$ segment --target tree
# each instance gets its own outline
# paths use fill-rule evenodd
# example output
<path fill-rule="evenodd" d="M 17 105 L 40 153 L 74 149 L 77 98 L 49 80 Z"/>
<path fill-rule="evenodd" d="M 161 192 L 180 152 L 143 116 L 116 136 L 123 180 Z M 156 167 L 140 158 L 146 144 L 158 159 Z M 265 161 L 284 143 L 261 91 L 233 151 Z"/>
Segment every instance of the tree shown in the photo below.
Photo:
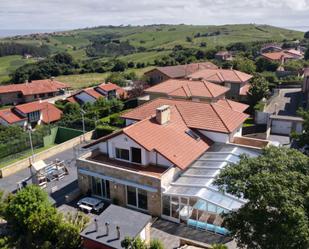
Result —
<path fill-rule="evenodd" d="M 256 71 L 259 72 L 268 71 L 275 72 L 279 66 L 280 64 L 278 62 L 274 62 L 262 57 L 261 57 L 257 59 L 256 64 Z"/>
<path fill-rule="evenodd" d="M 304 58 L 305 60 L 309 60 L 309 47 L 308 47 L 305 53 Z"/>
<path fill-rule="evenodd" d="M 247 200 L 245 204 L 237 210 L 223 215 L 224 221 L 224 226 L 235 236 L 238 246 L 253 249 L 270 249 L 293 248 L 304 249 L 309 248 L 309 158 L 296 150 L 282 147 L 270 147 L 263 150 L 261 155 L 253 158 L 243 155 L 237 164 L 230 164 L 221 171 L 215 183 L 222 190 L 237 197 L 241 197 Z"/>
<path fill-rule="evenodd" d="M 267 80 L 264 77 L 256 75 L 252 81 L 248 92 L 248 98 L 251 105 L 251 107 L 255 106 L 260 100 L 269 95 L 269 84 Z"/>
<path fill-rule="evenodd" d="M 309 39 L 309 31 L 307 31 L 306 33 L 305 31 L 304 37 L 305 39 Z"/>
<path fill-rule="evenodd" d="M 121 246 L 126 249 L 164 249 L 164 247 L 161 241 L 157 239 L 151 240 L 149 246 L 142 240 L 139 238 L 133 238 L 127 237 L 122 241 L 121 242 Z"/>
<path fill-rule="evenodd" d="M 293 137 L 296 141 L 298 145 L 298 146 L 302 147 L 306 145 L 309 145 L 309 111 L 307 110 L 301 109 L 298 111 L 298 115 L 302 117 L 304 121 L 302 125 L 303 127 L 303 133 L 301 134 L 292 134 Z"/>
<path fill-rule="evenodd" d="M 113 72 L 121 72 L 125 71 L 126 67 L 127 69 L 127 64 L 125 62 L 117 60 L 111 70 Z"/>
<path fill-rule="evenodd" d="M 256 69 L 255 63 L 251 60 L 243 57 L 237 57 L 233 62 L 233 64 L 234 68 L 238 70 L 246 73 L 251 74 L 255 73 Z"/>
<path fill-rule="evenodd" d="M 79 234 L 79 227 L 65 220 L 63 216 L 57 212 L 48 199 L 47 193 L 42 190 L 37 186 L 31 185 L 18 192 L 17 194 L 9 196 L 3 215 L 11 230 L 10 236 L 14 244 L 13 248 L 21 249 L 22 248 L 28 249 L 32 248 L 65 249 L 75 249 L 80 248 L 81 242 Z"/>

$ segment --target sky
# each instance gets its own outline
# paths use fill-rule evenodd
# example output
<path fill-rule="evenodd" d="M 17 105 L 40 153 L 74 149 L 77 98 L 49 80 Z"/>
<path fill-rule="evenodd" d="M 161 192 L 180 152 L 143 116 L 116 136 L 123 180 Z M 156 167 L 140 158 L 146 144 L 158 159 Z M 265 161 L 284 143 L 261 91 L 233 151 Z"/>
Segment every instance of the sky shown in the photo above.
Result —
<path fill-rule="evenodd" d="M 129 24 L 134 25 L 157 24 L 163 23 L 170 24 L 178 24 L 183 23 L 187 24 L 210 25 L 232 24 L 239 23 L 247 23 L 268 24 L 283 27 L 309 26 L 309 0 L 243 0 L 239 1 L 231 0 L 0 0 L 0 29 L 53 30 L 63 30 L 104 25 L 125 25 Z"/>

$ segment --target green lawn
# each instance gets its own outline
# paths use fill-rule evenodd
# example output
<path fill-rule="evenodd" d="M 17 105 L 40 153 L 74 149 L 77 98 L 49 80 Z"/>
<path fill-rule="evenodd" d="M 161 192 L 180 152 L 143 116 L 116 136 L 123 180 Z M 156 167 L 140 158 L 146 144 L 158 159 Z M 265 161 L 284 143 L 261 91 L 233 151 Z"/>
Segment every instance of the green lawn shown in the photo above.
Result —
<path fill-rule="evenodd" d="M 56 77 L 56 79 L 60 81 L 68 84 L 74 89 L 79 89 L 87 87 L 96 85 L 100 83 L 104 82 L 105 78 L 111 73 L 107 72 L 109 73 L 91 73 L 76 75 L 67 75 Z M 138 75 L 136 76 L 141 76 L 147 71 L 151 70 L 154 67 L 146 67 L 148 68 L 136 69 L 129 69 L 125 72 L 134 72 Z"/>
<path fill-rule="evenodd" d="M 23 59 L 23 57 L 18 55 L 14 55 L 12 56 L 8 56 L 0 57 L 0 83 L 9 80 L 9 74 L 19 67 L 25 64 L 33 62 L 33 60 L 31 59 Z"/>

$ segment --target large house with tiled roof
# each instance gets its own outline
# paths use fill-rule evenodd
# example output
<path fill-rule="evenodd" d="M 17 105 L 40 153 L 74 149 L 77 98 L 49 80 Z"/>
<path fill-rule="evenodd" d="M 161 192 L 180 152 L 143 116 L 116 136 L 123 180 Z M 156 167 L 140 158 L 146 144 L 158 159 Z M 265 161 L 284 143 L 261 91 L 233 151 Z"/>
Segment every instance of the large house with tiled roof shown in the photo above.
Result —
<path fill-rule="evenodd" d="M 2 105 L 15 104 L 26 103 L 38 100 L 39 99 L 44 99 L 53 97 L 57 95 L 63 94 L 69 87 L 67 84 L 57 81 L 54 79 L 47 79 L 45 80 L 36 80 L 28 82 L 21 84 L 16 84 L 4 85 L 0 86 L 0 104 Z"/>
<path fill-rule="evenodd" d="M 209 82 L 221 85 L 230 89 L 226 94 L 226 97 L 229 98 L 239 100 L 246 100 L 248 91 L 250 86 L 249 82 L 253 76 L 249 74 L 244 73 L 237 70 L 229 69 L 205 69 L 192 73 L 186 77 L 193 80 L 205 80 Z"/>
<path fill-rule="evenodd" d="M 151 87 L 146 89 L 144 93 L 149 94 L 151 100 L 160 97 L 166 97 L 176 99 L 186 99 L 196 101 L 216 102 L 217 100 L 225 98 L 225 94 L 229 91 L 229 88 L 205 81 L 194 81 L 186 79 L 170 79 Z"/>
<path fill-rule="evenodd" d="M 145 73 L 145 76 L 148 78 L 151 85 L 154 85 L 161 82 L 165 81 L 169 79 L 179 79 L 184 78 L 190 74 L 203 69 L 217 69 L 218 67 L 214 64 L 210 62 L 200 62 L 198 63 L 194 63 L 183 65 L 168 66 L 155 68 Z"/>
<path fill-rule="evenodd" d="M 136 210 L 179 223 L 224 235 L 229 233 L 223 226 L 221 214 L 238 208 L 245 203 L 244 199 L 233 196 L 220 192 L 212 183 L 222 167 L 231 162 L 237 162 L 242 154 L 250 156 L 257 156 L 261 147 L 269 145 L 267 141 L 241 137 L 243 121 L 249 116 L 242 112 L 244 105 L 227 100 L 221 100 L 216 103 L 198 102 L 177 99 L 157 98 L 121 115 L 126 121 L 126 127 L 105 137 L 98 139 L 83 148 L 87 150 L 77 160 L 78 182 L 81 192 Z"/>
<path fill-rule="evenodd" d="M 37 125 L 44 124 L 48 124 L 53 123 L 61 119 L 62 111 L 57 108 L 51 103 L 39 101 L 34 101 L 36 102 L 32 102 L 15 106 L 11 108 L 0 110 L 0 124 L 6 126 L 13 125 L 17 125 L 22 127 L 26 127 L 29 123 L 33 128 Z"/>
<path fill-rule="evenodd" d="M 304 55 L 304 53 L 298 50 L 292 49 L 288 49 L 290 50 L 284 50 L 275 52 L 263 53 L 261 54 L 263 58 L 264 58 L 271 61 L 277 62 L 281 64 L 283 64 L 290 60 L 298 60 L 303 59 Z"/>
<path fill-rule="evenodd" d="M 124 99 L 128 96 L 125 90 L 117 85 L 112 83 L 103 83 L 99 85 L 99 86 L 86 88 L 81 90 L 73 95 L 67 98 L 67 102 L 68 101 L 72 103 L 78 103 L 82 105 L 86 104 L 87 103 L 93 103 L 99 99 L 100 98 L 105 98 L 109 99 L 114 98 Z"/>

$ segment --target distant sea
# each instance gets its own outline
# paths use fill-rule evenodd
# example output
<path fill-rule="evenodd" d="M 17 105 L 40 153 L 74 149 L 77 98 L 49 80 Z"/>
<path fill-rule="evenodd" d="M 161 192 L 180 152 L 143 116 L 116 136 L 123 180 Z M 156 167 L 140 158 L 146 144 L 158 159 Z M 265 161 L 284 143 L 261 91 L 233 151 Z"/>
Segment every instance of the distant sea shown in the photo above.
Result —
<path fill-rule="evenodd" d="M 40 33 L 53 32 L 57 30 L 16 30 L 4 29 L 0 29 L 0 38 L 13 36 L 20 35 L 26 35 L 36 33 Z"/>

